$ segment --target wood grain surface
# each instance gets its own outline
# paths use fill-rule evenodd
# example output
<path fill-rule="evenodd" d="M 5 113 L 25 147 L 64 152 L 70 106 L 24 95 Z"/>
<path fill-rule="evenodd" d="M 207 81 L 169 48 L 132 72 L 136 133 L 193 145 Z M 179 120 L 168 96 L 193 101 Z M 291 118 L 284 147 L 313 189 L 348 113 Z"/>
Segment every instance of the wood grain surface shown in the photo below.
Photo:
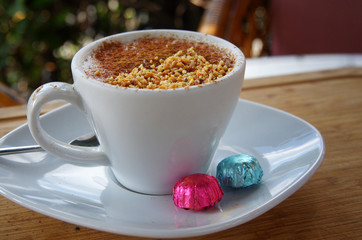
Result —
<path fill-rule="evenodd" d="M 254 239 L 362 239 L 362 180 L 361 176 L 362 168 L 362 68 L 347 68 L 327 71 L 259 79 L 245 81 L 244 88 L 241 94 L 241 98 L 265 104 L 286 111 L 302 118 L 316 127 L 323 135 L 326 145 L 326 153 L 323 163 L 312 178 L 299 190 L 280 204 L 257 218 L 242 225 L 217 233 L 190 239 L 241 239 L 245 240 Z M 29 210 L 14 203 L 4 197 L 0 196 L 0 239 L 116 239 L 143 239 L 141 238 L 111 234 L 60 221 Z M 0 108 L 0 137 L 26 121 L 26 106 Z M 63 103 L 53 103 L 42 111 L 47 111 Z"/>

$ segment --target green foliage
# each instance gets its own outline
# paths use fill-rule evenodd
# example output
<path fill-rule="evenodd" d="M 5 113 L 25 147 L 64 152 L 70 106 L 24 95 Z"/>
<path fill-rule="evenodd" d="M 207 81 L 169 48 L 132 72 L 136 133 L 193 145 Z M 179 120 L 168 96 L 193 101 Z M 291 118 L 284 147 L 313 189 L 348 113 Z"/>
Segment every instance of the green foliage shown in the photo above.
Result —
<path fill-rule="evenodd" d="M 60 81 L 71 82 L 70 63 L 72 57 L 79 48 L 98 37 L 109 34 L 125 31 L 124 19 L 121 14 L 122 8 L 119 4 L 117 8 L 109 10 L 106 1 L 71 1 L 37 0 L 28 1 L 22 0 L 1 2 L 0 7 L 0 57 L 1 81 L 20 91 L 32 90 L 45 82 L 56 81 Z"/>

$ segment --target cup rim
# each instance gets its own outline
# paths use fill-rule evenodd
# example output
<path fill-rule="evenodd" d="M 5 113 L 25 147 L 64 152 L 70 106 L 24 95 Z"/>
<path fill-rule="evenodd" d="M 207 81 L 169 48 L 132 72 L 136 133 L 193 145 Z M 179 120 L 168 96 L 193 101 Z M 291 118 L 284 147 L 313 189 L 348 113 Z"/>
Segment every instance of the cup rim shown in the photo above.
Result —
<path fill-rule="evenodd" d="M 155 29 L 151 30 L 138 30 L 120 33 L 107 36 L 94 41 L 86 45 L 77 51 L 71 62 L 71 67 L 74 83 L 76 79 L 83 79 L 104 87 L 126 90 L 126 91 L 147 92 L 171 92 L 198 89 L 209 86 L 213 86 L 225 81 L 232 76 L 245 69 L 246 61 L 245 55 L 243 53 L 238 47 L 226 40 L 215 36 L 194 31 L 166 29 Z M 133 40 L 148 37 L 154 37 L 169 37 L 180 38 L 193 41 L 198 41 L 203 42 L 225 50 L 234 57 L 234 66 L 231 72 L 213 82 L 190 86 L 186 88 L 184 87 L 180 88 L 164 89 L 157 88 L 153 89 L 141 88 L 131 88 L 114 85 L 98 80 L 87 75 L 82 68 L 82 61 L 97 47 L 106 41 L 117 41 L 121 38 L 130 40 L 123 42 L 130 42 Z"/>

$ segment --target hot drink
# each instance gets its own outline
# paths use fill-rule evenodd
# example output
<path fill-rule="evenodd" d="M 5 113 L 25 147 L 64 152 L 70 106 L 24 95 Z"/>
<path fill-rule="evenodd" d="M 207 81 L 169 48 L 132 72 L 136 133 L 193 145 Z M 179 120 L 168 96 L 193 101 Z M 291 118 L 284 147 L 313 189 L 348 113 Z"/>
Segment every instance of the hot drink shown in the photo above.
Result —
<path fill-rule="evenodd" d="M 117 179 L 121 185 L 134 191 L 149 194 L 170 194 L 177 180 L 188 175 L 207 172 L 219 142 L 230 120 L 239 97 L 244 77 L 245 65 L 245 58 L 239 48 L 220 38 L 195 32 L 172 30 L 148 30 L 118 34 L 101 39 L 87 45 L 75 54 L 72 63 L 73 84 L 54 82 L 44 85 L 37 89 L 29 99 L 28 108 L 28 118 L 29 128 L 35 140 L 46 150 L 62 159 L 80 163 L 107 165 L 112 173 L 110 179 Z M 43 104 L 56 99 L 62 99 L 69 102 L 85 114 L 96 134 L 100 144 L 96 147 L 75 147 L 65 142 L 55 139 L 43 129 L 39 117 Z"/>
<path fill-rule="evenodd" d="M 233 69 L 234 61 L 231 56 L 217 48 L 206 43 L 194 42 L 186 40 L 177 40 L 173 38 L 145 38 L 128 43 L 124 43 L 117 41 L 105 42 L 96 49 L 85 64 L 87 74 L 91 77 L 110 84 L 124 87 L 144 89 L 160 89 L 187 88 L 191 86 L 214 82 L 228 73 Z"/>

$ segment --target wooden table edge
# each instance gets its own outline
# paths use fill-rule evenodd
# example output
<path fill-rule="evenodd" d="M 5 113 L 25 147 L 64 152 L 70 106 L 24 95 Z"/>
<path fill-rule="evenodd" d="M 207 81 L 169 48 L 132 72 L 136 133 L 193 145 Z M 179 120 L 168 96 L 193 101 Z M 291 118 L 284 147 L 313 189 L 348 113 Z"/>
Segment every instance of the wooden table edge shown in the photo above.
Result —
<path fill-rule="evenodd" d="M 321 81 L 339 78 L 343 78 L 347 77 L 349 78 L 362 77 L 362 67 L 348 67 L 346 68 L 342 68 L 312 72 L 294 74 L 286 75 L 282 75 L 270 77 L 257 78 L 253 79 L 244 80 L 243 86 L 243 90 L 253 89 L 258 88 L 264 88 L 283 85 L 287 85 L 303 83 L 308 82 Z"/>

